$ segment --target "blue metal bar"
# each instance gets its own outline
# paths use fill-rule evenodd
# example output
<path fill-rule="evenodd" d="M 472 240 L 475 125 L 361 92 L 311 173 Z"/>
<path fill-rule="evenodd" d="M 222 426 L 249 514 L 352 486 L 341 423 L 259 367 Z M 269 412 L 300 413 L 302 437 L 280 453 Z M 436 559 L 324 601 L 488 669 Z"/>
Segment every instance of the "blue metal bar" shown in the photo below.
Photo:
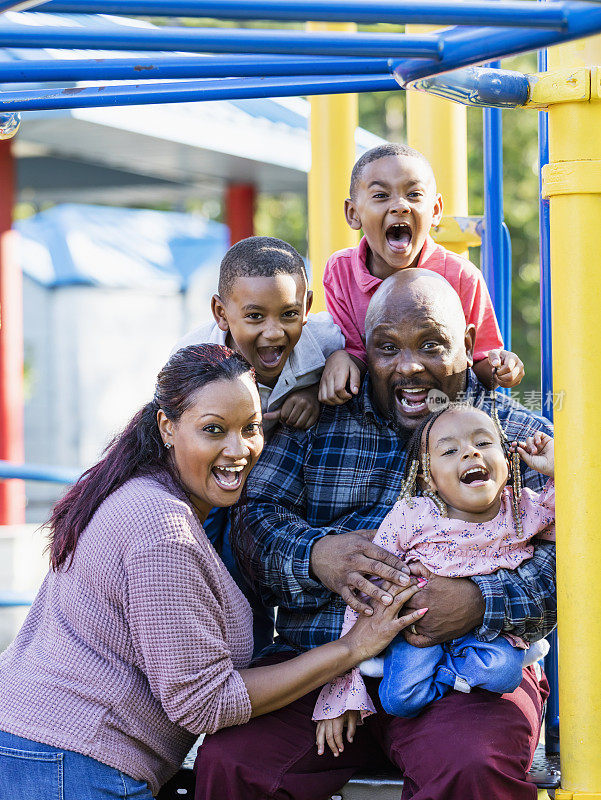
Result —
<path fill-rule="evenodd" d="M 505 2 L 497 7 L 491 7 L 490 2 L 472 2 L 468 0 L 452 3 L 441 0 L 426 0 L 407 2 L 400 0 L 292 0 L 175 0 L 63 0 L 54 0 L 44 5 L 43 10 L 54 13 L 99 13 L 123 15 L 205 17 L 239 20 L 257 20 L 351 22 L 366 24 L 385 22 L 390 23 L 425 23 L 445 25 L 457 24 L 478 26 L 487 25 L 521 26 L 562 29 L 567 25 L 565 8 L 569 3 L 556 3 L 542 8 L 535 2 Z"/>
<path fill-rule="evenodd" d="M 233 55 L 198 56 L 169 56 L 162 53 L 155 58 L 116 58 L 72 59 L 61 61 L 54 59 L 0 62 L 0 83 L 34 83 L 56 81 L 143 80 L 181 78 L 201 78 L 324 75 L 351 75 L 386 74 L 389 70 L 388 59 L 305 57 L 290 58 L 286 56 L 268 55 L 237 56 Z"/>
<path fill-rule="evenodd" d="M 502 129 L 501 110 L 494 108 L 484 108 L 483 113 L 484 164 L 484 233 L 482 253 L 482 270 L 489 290 L 504 342 L 511 338 L 511 317 L 507 315 L 507 300 L 508 288 L 505 284 L 506 277 L 503 267 L 505 247 L 503 229 L 502 151 Z"/>
<path fill-rule="evenodd" d="M 404 87 L 402 77 L 397 78 L 403 88 L 417 90 L 467 105 L 481 107 L 513 108 L 526 104 L 530 94 L 530 85 L 528 76 L 522 73 L 506 70 L 470 66 L 462 69 L 429 76 L 410 82 Z M 395 78 L 398 74 L 398 68 L 395 72 Z"/>
<path fill-rule="evenodd" d="M 4 461 L 0 461 L 0 479 L 11 479 L 34 480 L 48 482 L 68 484 L 73 483 L 81 476 L 81 470 L 77 470 L 46 465 L 24 464 L 16 464 L 12 462 Z"/>
<path fill-rule="evenodd" d="M 341 77 L 333 81 L 330 76 L 317 76 L 301 80 L 289 77 L 258 79 L 229 79 L 183 82 L 172 84 L 163 83 L 155 84 L 63 88 L 59 89 L 12 92 L 0 92 L 0 111 L 10 111 L 62 109 L 168 103 L 193 102 L 213 100 L 331 94 L 353 92 L 389 91 L 397 88 L 394 78 L 386 76 L 371 76 Z"/>
<path fill-rule="evenodd" d="M 549 199 L 542 199 L 542 167 L 549 162 L 548 127 L 548 117 L 546 112 L 540 111 L 538 115 L 539 190 L 540 279 L 541 375 L 542 413 L 549 418 L 553 419 L 553 404 L 551 400 L 553 391 L 552 358 L 551 289 L 550 240 Z M 559 753 L 559 702 L 558 679 L 558 650 L 557 631 L 548 637 L 551 648 L 545 660 L 545 670 L 551 689 L 547 705 L 545 724 L 546 731 L 545 744 L 547 752 Z M 538 52 L 538 70 L 543 73 L 547 68 L 547 52 L 543 50 Z"/>
<path fill-rule="evenodd" d="M 230 29 L 214 28 L 159 28 L 93 29 L 44 26 L 35 28 L 0 20 L 0 47 L 20 48 L 93 49 L 139 51 L 173 50 L 180 51 L 224 53 L 279 53 L 289 55 L 305 55 L 389 57 L 413 57 L 439 60 L 439 35 L 429 34 L 417 35 L 356 33 L 351 36 L 345 33 L 302 32 L 283 30 Z"/>
<path fill-rule="evenodd" d="M 505 344 L 505 348 L 511 350 L 512 334 L 512 248 L 510 232 L 508 227 L 505 222 L 502 223 L 503 239 L 502 278 L 505 290 L 503 294 L 503 309 L 502 316 L 504 323 L 503 339 Z"/>
<path fill-rule="evenodd" d="M 32 595 L 21 593 L 7 591 L 0 593 L 0 608 L 21 607 L 30 606 L 34 599 Z"/>
<path fill-rule="evenodd" d="M 0 0 L 0 13 L 10 10 L 17 11 L 22 11 L 29 10 L 42 4 L 44 0 Z"/>
<path fill-rule="evenodd" d="M 490 27 L 476 29 L 461 27 L 446 29 L 439 33 L 441 49 L 443 59 L 437 60 L 408 59 L 395 65 L 397 77 L 403 88 L 410 82 L 430 75 L 516 54 L 587 36 L 601 31 L 601 5 L 597 3 L 574 3 L 569 5 L 568 17 L 569 23 L 568 30 L 561 32 Z"/>
<path fill-rule="evenodd" d="M 538 115 L 539 137 L 539 224 L 540 246 L 540 282 L 541 368 L 543 407 L 543 413 L 552 420 L 553 414 L 552 402 L 545 405 L 546 400 L 552 397 L 553 387 L 552 360 L 551 283 L 549 199 L 542 199 L 542 167 L 549 162 L 548 127 L 548 118 L 546 112 L 540 111 Z M 546 52 L 542 51 L 538 56 L 540 72 L 546 71 Z"/>

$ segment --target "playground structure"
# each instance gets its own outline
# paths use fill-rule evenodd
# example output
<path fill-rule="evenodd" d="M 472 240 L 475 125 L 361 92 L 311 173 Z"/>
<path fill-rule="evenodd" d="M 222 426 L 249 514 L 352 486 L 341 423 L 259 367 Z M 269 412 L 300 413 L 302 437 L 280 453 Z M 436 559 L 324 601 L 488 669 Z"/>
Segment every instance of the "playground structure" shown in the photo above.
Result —
<path fill-rule="evenodd" d="M 500 108 L 538 109 L 541 180 L 541 312 L 543 367 L 542 397 L 561 392 L 564 400 L 556 414 L 558 601 L 560 637 L 559 686 L 549 710 L 548 745 L 557 744 L 557 696 L 560 700 L 562 785 L 555 793 L 557 800 L 601 799 L 601 684 L 597 674 L 601 637 L 601 598 L 595 584 L 601 572 L 601 546 L 595 525 L 601 517 L 597 424 L 601 378 L 588 362 L 584 344 L 601 338 L 596 275 L 601 267 L 596 228 L 601 214 L 601 5 L 591 2 L 403 0 L 227 0 L 71 0 L 42 3 L 0 0 L 0 12 L 25 9 L 30 17 L 26 26 L 0 14 L 0 47 L 114 50 L 118 57 L 92 61 L 83 57 L 0 64 L 0 138 L 10 138 L 19 126 L 18 113 L 37 110 L 292 95 L 312 95 L 312 169 L 309 181 L 310 256 L 317 298 L 321 297 L 320 267 L 332 251 L 354 243 L 340 212 L 355 154 L 356 92 L 408 89 L 408 139 L 431 160 L 449 216 L 438 234 L 447 247 L 461 251 L 482 237 L 482 264 L 506 345 L 510 346 L 511 282 L 509 237 L 503 222 Z M 22 465 L 22 412 L 18 277 L 10 267 L 9 236 L 11 213 L 5 143 L 0 142 L 0 303 L 3 311 L 0 347 L 0 478 L 64 480 L 71 476 L 36 465 Z M 118 33 L 64 26 L 49 27 L 35 17 L 39 11 L 57 14 L 94 14 L 207 17 L 230 20 L 311 21 L 308 31 L 163 27 Z M 484 107 L 486 210 L 482 224 L 468 218 L 464 104 Z M 538 49 L 540 73 L 528 75 L 498 69 L 501 57 Z M 22 504 L 22 481 L 10 480 L 0 487 L 0 524 Z M 410 25 L 406 34 L 357 33 L 355 25 L 387 22 Z M 54 86 L 55 82 L 104 81 L 103 86 Z M 49 88 L 13 90 L 15 83 L 53 83 Z M 436 30 L 422 26 L 456 26 Z"/>

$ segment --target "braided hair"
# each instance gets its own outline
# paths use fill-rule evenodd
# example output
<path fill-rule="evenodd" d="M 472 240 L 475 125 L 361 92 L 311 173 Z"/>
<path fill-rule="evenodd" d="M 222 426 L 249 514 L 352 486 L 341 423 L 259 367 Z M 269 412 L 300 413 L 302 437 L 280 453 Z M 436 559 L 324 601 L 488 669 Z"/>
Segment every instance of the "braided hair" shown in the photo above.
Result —
<path fill-rule="evenodd" d="M 412 506 L 412 498 L 421 495 L 430 498 L 442 516 L 446 516 L 447 512 L 446 505 L 439 495 L 429 489 L 430 465 L 429 442 L 432 426 L 439 417 L 449 411 L 463 409 L 467 407 L 465 402 L 451 402 L 444 408 L 426 416 L 414 431 L 409 441 L 403 480 L 397 501 L 403 500 Z M 492 407 L 490 415 L 499 434 L 502 448 L 509 465 L 508 485 L 510 484 L 511 492 L 512 510 L 518 538 L 522 538 L 523 534 L 519 504 L 522 488 L 519 453 L 513 449 L 501 425 L 496 406 L 496 392 L 492 390 Z M 419 490 L 418 478 L 422 478 L 428 488 Z M 422 441 L 425 435 L 425 441 L 422 453 Z"/>

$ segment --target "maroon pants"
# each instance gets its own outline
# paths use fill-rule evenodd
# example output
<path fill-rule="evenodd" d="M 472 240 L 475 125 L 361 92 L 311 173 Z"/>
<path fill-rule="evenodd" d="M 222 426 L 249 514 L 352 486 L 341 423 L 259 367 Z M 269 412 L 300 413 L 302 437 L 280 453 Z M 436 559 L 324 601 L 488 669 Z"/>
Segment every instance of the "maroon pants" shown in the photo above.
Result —
<path fill-rule="evenodd" d="M 324 755 L 318 757 L 315 742 L 315 725 L 311 718 L 318 691 L 313 692 L 281 710 L 251 720 L 246 725 L 225 729 L 207 738 L 199 750 L 196 762 L 196 800 L 328 800 L 358 771 L 398 766 L 405 777 L 402 800 L 536 800 L 536 787 L 525 780 L 539 738 L 543 703 L 548 693 L 547 680 L 538 681 L 532 668 L 527 668 L 521 685 L 513 693 L 500 696 L 481 690 L 466 694 L 454 692 L 428 706 L 416 719 L 406 719 L 389 716 L 382 711 L 369 717 L 358 729 L 352 744 L 345 743 L 344 753 L 335 758 L 327 747 Z M 366 680 L 377 707 L 377 683 Z M 271 657 L 259 663 L 272 663 L 283 658 Z"/>

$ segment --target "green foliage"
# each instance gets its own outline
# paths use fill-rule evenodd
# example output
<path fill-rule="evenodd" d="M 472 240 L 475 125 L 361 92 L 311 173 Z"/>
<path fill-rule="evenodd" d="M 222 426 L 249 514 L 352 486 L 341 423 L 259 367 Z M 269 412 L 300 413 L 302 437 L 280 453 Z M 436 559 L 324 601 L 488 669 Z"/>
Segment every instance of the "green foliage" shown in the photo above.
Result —
<path fill-rule="evenodd" d="M 306 254 L 308 249 L 307 236 L 307 211 L 306 196 L 289 193 L 278 195 L 259 194 L 255 216 L 255 227 L 257 235 L 277 237 L 292 244 L 301 254 Z"/>

